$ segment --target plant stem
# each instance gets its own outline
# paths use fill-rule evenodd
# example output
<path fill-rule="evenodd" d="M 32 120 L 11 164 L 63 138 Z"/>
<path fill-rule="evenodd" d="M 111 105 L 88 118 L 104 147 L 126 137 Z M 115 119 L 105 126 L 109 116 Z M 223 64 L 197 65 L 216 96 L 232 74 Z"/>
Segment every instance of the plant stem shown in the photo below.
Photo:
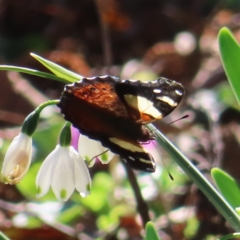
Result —
<path fill-rule="evenodd" d="M 140 187 L 139 187 L 136 176 L 131 168 L 129 167 L 122 161 L 123 164 L 126 170 L 130 184 L 131 184 L 135 197 L 137 204 L 137 210 L 139 213 L 141 217 L 143 225 L 144 228 L 146 224 L 146 223 L 150 221 L 149 213 L 148 211 L 148 207 L 141 193 Z"/>

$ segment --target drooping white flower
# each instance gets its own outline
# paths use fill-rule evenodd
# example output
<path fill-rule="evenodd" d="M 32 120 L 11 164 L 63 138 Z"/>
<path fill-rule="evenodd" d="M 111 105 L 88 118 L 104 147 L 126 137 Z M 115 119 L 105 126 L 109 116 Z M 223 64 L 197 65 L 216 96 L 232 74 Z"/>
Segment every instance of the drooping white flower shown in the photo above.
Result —
<path fill-rule="evenodd" d="M 89 167 L 93 166 L 95 162 L 97 156 L 99 160 L 100 160 L 102 164 L 107 164 L 111 161 L 114 156 L 114 153 L 113 153 L 109 150 L 107 148 L 103 147 L 101 143 L 98 141 L 93 140 L 84 135 L 81 134 L 79 138 L 78 147 L 79 152 L 82 158 L 87 159 L 92 161 L 89 163 Z"/>
<path fill-rule="evenodd" d="M 3 181 L 8 184 L 15 184 L 19 182 L 24 177 L 28 170 L 31 162 L 32 150 L 32 138 L 26 134 L 22 132 L 20 134 L 13 139 L 8 149 L 3 162 L 2 170 L 1 172 Z"/>
<path fill-rule="evenodd" d="M 20 134 L 13 139 L 8 149 L 3 162 L 1 174 L 2 180 L 7 184 L 15 184 L 22 180 L 29 168 L 31 162 L 32 152 L 32 136 L 36 129 L 40 115 L 41 111 L 47 106 L 56 104 L 60 101 L 57 100 L 52 100 L 44 103 L 40 105 L 32 112 L 26 117 L 23 123 L 22 128 Z"/>
<path fill-rule="evenodd" d="M 90 194 L 91 181 L 88 169 L 85 163 L 81 157 L 75 149 L 71 146 L 65 146 L 57 145 L 55 149 L 50 153 L 41 166 L 36 178 L 36 184 L 38 191 L 37 197 L 41 197 L 47 193 L 51 187 L 55 195 L 59 201 L 67 201 L 72 194 L 75 188 L 83 198 Z"/>

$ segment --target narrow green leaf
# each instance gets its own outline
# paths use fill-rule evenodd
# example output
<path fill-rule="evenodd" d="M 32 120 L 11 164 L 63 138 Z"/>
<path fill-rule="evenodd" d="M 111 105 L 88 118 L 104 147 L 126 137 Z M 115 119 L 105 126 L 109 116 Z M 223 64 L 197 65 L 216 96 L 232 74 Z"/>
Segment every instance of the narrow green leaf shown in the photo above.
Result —
<path fill-rule="evenodd" d="M 213 168 L 211 171 L 212 178 L 213 178 L 219 190 L 231 206 L 235 209 L 236 207 L 240 207 L 240 189 L 238 184 L 235 179 L 224 171 L 218 168 Z"/>
<path fill-rule="evenodd" d="M 154 226 L 152 222 L 148 222 L 146 225 L 145 229 L 146 231 L 146 235 L 145 240 L 160 240 L 160 238 L 158 236 L 157 231 L 156 231 Z"/>
<path fill-rule="evenodd" d="M 84 77 L 82 76 L 77 74 L 57 64 L 43 58 L 33 53 L 29 54 L 51 71 L 57 76 L 61 78 L 65 79 L 69 82 L 74 82 L 78 81 Z"/>
<path fill-rule="evenodd" d="M 37 76 L 54 80 L 66 83 L 68 83 L 70 82 L 62 78 L 52 74 L 47 73 L 32 69 L 21 67 L 12 66 L 8 65 L 0 65 L 0 70 L 14 71 L 17 72 L 24 73 Z"/>
<path fill-rule="evenodd" d="M 0 240 L 10 240 L 8 237 L 1 232 L 0 233 Z"/>
<path fill-rule="evenodd" d="M 228 234 L 218 239 L 219 240 L 224 240 L 235 239 L 239 239 L 240 235 L 240 233 L 230 233 L 232 234 Z"/>
<path fill-rule="evenodd" d="M 239 45 L 230 31 L 225 27 L 220 30 L 218 37 L 221 57 L 221 58 L 227 77 L 239 104 L 240 104 L 240 49 Z"/>
<path fill-rule="evenodd" d="M 230 205 L 202 174 L 191 162 L 157 129 L 151 124 L 148 124 L 148 128 L 156 134 L 158 143 L 165 149 L 168 153 L 177 163 L 185 172 L 195 183 L 199 188 L 212 203 L 216 208 L 225 218 L 229 223 L 235 231 L 240 231 L 240 220 L 238 215 L 234 209 Z"/>

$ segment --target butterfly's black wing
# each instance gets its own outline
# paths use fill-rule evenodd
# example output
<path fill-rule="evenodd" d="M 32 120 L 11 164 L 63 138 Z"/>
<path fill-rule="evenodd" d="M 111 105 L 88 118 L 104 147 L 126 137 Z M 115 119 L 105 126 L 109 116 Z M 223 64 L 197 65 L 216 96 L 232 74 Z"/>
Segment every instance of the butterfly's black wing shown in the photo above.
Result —
<path fill-rule="evenodd" d="M 181 100 L 184 94 L 184 90 L 183 86 L 179 83 L 175 81 L 164 78 L 160 78 L 154 81 L 145 82 L 134 80 L 122 80 L 122 82 L 116 84 L 115 88 L 118 95 L 126 107 L 130 116 L 138 122 L 142 124 L 145 124 L 159 120 L 167 115 L 173 111 L 177 107 Z"/>

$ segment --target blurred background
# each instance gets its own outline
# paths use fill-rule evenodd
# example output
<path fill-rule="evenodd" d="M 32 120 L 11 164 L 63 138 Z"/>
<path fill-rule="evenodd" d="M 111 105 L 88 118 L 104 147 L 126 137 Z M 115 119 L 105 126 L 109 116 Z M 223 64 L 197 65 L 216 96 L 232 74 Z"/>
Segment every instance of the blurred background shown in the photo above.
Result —
<path fill-rule="evenodd" d="M 240 170 L 237 166 L 239 159 L 240 116 L 236 101 L 230 88 L 220 61 L 217 37 L 219 29 L 224 26 L 229 27 L 240 42 L 240 2 L 236 0 L 166 0 L 130 0 L 75 0 L 67 1 L 33 0 L 0 0 L 0 63 L 31 68 L 47 72 L 48 71 L 28 54 L 32 52 L 61 65 L 84 76 L 111 74 L 126 79 L 154 80 L 162 76 L 182 82 L 186 92 L 184 99 L 176 110 L 156 125 L 205 175 L 211 181 L 209 173 L 212 167 L 220 167 L 240 180 Z M 129 239 L 134 240 L 143 239 L 143 233 L 134 195 L 122 164 L 116 160 L 107 165 L 97 163 L 90 170 L 93 183 L 91 195 L 83 200 L 76 192 L 66 204 L 58 203 L 52 192 L 40 199 L 36 198 L 35 176 L 42 162 L 57 144 L 60 131 L 64 123 L 58 109 L 53 107 L 44 111 L 36 132 L 33 136 L 34 154 L 31 168 L 23 181 L 15 186 L 11 186 L 0 183 L 0 228 L 11 240 L 60 240 L 88 240 L 95 239 L 122 240 Z M 184 173 L 162 149 L 158 150 L 157 169 L 154 174 L 136 172 L 143 196 L 148 205 L 151 218 L 163 240 L 200 239 L 214 239 L 218 236 L 232 231 L 223 218 Z M 26 116 L 42 102 L 60 97 L 64 84 L 51 80 L 12 72 L 0 71 L 0 155 L 2 160 L 12 138 L 17 135 Z M 188 118 L 169 125 L 167 124 L 189 113 Z M 165 167 L 162 167 L 162 160 L 175 180 L 171 180 Z"/>

